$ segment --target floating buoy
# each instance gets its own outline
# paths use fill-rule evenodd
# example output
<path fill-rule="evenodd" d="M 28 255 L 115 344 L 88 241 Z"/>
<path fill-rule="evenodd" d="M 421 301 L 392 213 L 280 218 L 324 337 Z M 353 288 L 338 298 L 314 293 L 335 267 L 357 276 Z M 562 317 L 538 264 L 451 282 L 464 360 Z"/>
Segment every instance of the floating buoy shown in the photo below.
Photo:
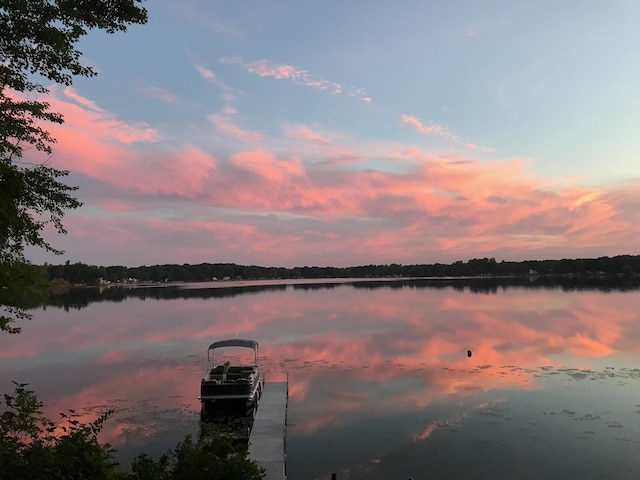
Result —
<path fill-rule="evenodd" d="M 472 354 L 471 350 L 468 350 L 467 352 L 467 356 L 470 357 L 472 356 Z"/>

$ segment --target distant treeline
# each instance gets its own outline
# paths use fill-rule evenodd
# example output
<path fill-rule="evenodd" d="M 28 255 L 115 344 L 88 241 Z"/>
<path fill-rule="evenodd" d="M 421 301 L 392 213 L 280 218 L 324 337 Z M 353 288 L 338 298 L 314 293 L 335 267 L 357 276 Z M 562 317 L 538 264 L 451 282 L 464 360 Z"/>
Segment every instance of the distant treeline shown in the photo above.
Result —
<path fill-rule="evenodd" d="M 408 265 L 396 264 L 347 267 L 326 267 L 310 266 L 289 268 L 236 265 L 232 263 L 209 263 L 176 265 L 172 264 L 133 267 L 117 266 L 94 266 L 81 263 L 58 265 L 44 264 L 42 268 L 50 280 L 60 280 L 74 284 L 96 285 L 101 283 L 176 282 L 195 282 L 219 280 L 298 279 L 344 278 L 423 277 L 507 276 L 538 276 L 572 278 L 605 278 L 635 277 L 640 275 L 640 256 L 622 255 L 613 257 L 603 257 L 591 259 L 533 260 L 520 262 L 502 261 L 498 262 L 493 258 L 475 258 L 466 262 L 458 261 L 451 264 L 424 264 Z"/>

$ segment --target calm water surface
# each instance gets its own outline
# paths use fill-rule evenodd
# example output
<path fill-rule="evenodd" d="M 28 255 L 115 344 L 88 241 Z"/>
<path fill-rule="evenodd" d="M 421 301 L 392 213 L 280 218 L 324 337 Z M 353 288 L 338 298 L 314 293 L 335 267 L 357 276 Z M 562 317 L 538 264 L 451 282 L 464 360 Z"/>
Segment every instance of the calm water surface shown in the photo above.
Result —
<path fill-rule="evenodd" d="M 199 381 L 204 372 L 206 347 L 214 340 L 236 336 L 257 339 L 268 382 L 290 379 L 288 473 L 292 480 L 329 479 L 334 471 L 340 479 L 562 478 L 573 479 L 628 479 L 640 476 L 640 290 L 571 289 L 455 283 L 342 281 L 322 284 L 231 283 L 77 292 L 65 299 L 66 305 L 33 310 L 34 320 L 23 324 L 20 336 L 0 336 L 0 384 L 5 392 L 11 389 L 11 380 L 27 382 L 39 393 L 51 418 L 71 407 L 81 411 L 88 421 L 108 407 L 117 410 L 102 435 L 118 449 L 118 459 L 125 465 L 142 450 L 158 456 L 199 426 Z"/>

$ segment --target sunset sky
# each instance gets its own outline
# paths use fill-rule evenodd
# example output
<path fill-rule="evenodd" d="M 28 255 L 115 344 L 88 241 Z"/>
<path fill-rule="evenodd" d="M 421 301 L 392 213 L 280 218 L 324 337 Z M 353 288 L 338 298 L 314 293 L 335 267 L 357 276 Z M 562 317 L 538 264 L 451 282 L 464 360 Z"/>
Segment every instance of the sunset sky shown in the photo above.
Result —
<path fill-rule="evenodd" d="M 78 79 L 71 88 L 51 85 L 50 106 L 64 115 L 66 124 L 48 128 L 59 141 L 48 164 L 72 171 L 67 183 L 79 186 L 78 196 L 85 206 L 65 216 L 66 237 L 47 231 L 46 239 L 66 253 L 58 257 L 28 249 L 28 257 L 35 262 L 137 265 L 167 263 L 229 262 L 273 266 L 445 263 L 479 257 L 514 260 L 637 254 L 640 231 L 640 33 L 640 4 L 634 0 L 568 2 L 450 1 L 345 1 L 146 1 L 150 22 L 115 36 L 93 31 L 80 45 L 86 63 L 99 70 L 98 78 Z"/>

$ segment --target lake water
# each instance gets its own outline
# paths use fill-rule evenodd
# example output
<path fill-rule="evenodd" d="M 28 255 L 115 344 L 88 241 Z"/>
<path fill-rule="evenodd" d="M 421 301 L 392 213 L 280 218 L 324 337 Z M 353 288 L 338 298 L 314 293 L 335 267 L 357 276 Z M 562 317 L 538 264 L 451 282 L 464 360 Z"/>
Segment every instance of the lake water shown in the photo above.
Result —
<path fill-rule="evenodd" d="M 339 479 L 565 478 L 570 479 L 628 479 L 640 476 L 640 291 L 636 287 L 614 288 L 508 285 L 477 281 L 339 281 L 324 283 L 233 282 L 145 288 L 76 291 L 59 300 L 60 305 L 33 310 L 34 320 L 22 323 L 23 333 L 17 336 L 0 335 L 0 386 L 11 391 L 11 381 L 28 382 L 38 393 L 51 417 L 73 407 L 88 421 L 108 407 L 117 409 L 101 435 L 118 449 L 118 459 L 125 465 L 142 450 L 157 456 L 199 427 L 199 383 L 205 369 L 206 347 L 214 340 L 238 336 L 258 340 L 267 382 L 289 380 L 288 474 L 291 480 L 329 479 L 334 471 Z"/>

